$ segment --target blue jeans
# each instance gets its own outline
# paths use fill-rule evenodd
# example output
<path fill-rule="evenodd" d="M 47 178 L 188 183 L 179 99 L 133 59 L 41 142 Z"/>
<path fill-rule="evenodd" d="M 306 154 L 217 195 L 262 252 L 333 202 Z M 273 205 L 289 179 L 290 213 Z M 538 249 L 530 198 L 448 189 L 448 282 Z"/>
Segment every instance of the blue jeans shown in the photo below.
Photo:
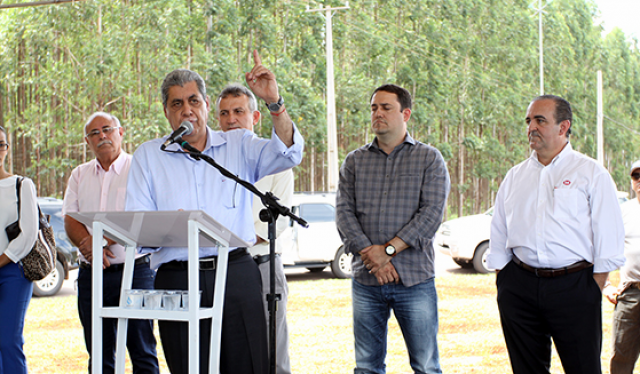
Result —
<path fill-rule="evenodd" d="M 367 373 L 384 374 L 386 366 L 385 361 L 387 346 L 387 329 L 391 308 L 400 326 L 407 347 L 411 366 L 415 373 L 441 373 L 437 343 L 438 320 L 437 307 L 437 296 L 433 278 L 414 286 L 408 287 L 394 283 L 381 286 L 364 286 L 353 279 L 352 289 L 355 347 L 356 365 L 354 374 L 363 374 Z"/>
<path fill-rule="evenodd" d="M 24 340 L 23 335 L 23 330 L 25 317 L 32 294 L 33 287 L 33 283 L 25 278 L 22 268 L 19 264 L 11 262 L 0 268 L 0 374 L 27 374 L 27 369 L 26 358 L 23 349 Z"/>
<path fill-rule="evenodd" d="M 159 374 L 159 368 L 156 351 L 156 341 L 153 331 L 153 320 L 129 319 L 126 343 L 133 369 L 134 374 Z M 92 270 L 80 268 L 78 275 L 78 307 L 80 320 L 84 330 L 86 348 L 91 357 L 91 351 L 92 325 L 91 321 L 92 283 Z M 103 319 L 103 374 L 114 373 L 115 365 L 115 346 L 117 334 L 117 319 Z M 103 306 L 117 306 L 119 302 L 122 277 L 122 270 L 113 272 L 103 271 Z M 149 268 L 149 263 L 135 265 L 134 274 L 132 289 L 153 289 L 155 272 Z M 91 372 L 91 358 L 89 358 L 89 372 Z"/>

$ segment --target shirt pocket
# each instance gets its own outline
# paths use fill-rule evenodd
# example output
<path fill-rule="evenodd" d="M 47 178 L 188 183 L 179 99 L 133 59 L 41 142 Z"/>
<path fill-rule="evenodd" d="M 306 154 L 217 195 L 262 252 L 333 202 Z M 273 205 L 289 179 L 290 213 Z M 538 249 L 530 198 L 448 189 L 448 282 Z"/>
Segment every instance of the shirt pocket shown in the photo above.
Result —
<path fill-rule="evenodd" d="M 573 220 L 577 216 L 578 206 L 577 201 L 578 195 L 578 191 L 573 189 L 554 189 L 554 217 L 560 220 Z"/>
<path fill-rule="evenodd" d="M 227 178 L 222 179 L 220 195 L 222 200 L 225 207 L 229 209 L 233 209 L 238 207 L 239 192 L 238 189 L 243 187 L 238 186 L 237 182 Z"/>
<path fill-rule="evenodd" d="M 422 183 L 422 175 L 418 174 L 399 174 L 394 182 L 394 191 L 397 197 L 403 199 L 407 201 L 418 203 L 421 191 Z"/>

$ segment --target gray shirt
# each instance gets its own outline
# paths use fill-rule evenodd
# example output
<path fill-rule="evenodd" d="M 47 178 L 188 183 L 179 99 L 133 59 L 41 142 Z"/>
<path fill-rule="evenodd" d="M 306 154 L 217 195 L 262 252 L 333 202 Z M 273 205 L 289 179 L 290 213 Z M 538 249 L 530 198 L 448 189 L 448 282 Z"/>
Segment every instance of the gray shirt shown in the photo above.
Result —
<path fill-rule="evenodd" d="M 397 236 L 410 246 L 392 259 L 403 285 L 409 287 L 435 277 L 433 238 L 441 222 L 450 188 L 449 174 L 442 156 L 436 148 L 416 141 L 407 134 L 403 143 L 398 146 L 387 156 L 378 146 L 377 139 L 370 143 L 348 154 L 341 168 L 337 198 L 337 212 L 336 223 L 346 251 L 354 254 L 352 272 L 355 280 L 364 285 L 378 285 L 377 279 L 365 268 L 358 252 L 371 245 L 382 245 Z"/>

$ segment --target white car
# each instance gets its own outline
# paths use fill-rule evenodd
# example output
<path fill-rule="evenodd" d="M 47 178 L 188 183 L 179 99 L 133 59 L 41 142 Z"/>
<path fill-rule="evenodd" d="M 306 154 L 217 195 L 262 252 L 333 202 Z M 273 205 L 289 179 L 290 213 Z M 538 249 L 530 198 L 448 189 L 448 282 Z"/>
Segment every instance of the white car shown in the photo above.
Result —
<path fill-rule="evenodd" d="M 351 278 L 351 261 L 353 256 L 344 252 L 343 245 L 338 233 L 335 221 L 335 193 L 294 193 L 292 211 L 308 222 L 309 227 L 305 228 L 290 220 L 290 227 L 282 233 L 279 239 L 283 248 L 282 259 L 285 268 L 303 267 L 313 272 L 318 272 L 329 266 L 336 278 Z"/>
<path fill-rule="evenodd" d="M 487 273 L 491 271 L 486 264 L 486 253 L 489 247 L 489 242 L 490 230 L 493 208 L 482 214 L 467 216 L 447 221 L 443 223 L 435 235 L 434 246 L 441 252 L 452 257 L 453 261 L 463 268 L 472 268 L 481 273 Z"/>
<path fill-rule="evenodd" d="M 484 273 L 488 273 L 494 270 L 488 268 L 486 262 L 487 251 L 489 247 L 490 229 L 493 211 L 493 207 L 483 213 L 475 215 L 467 216 L 447 221 L 443 223 L 435 235 L 434 245 L 440 252 L 452 257 L 453 261 L 463 268 L 474 268 L 477 272 Z M 619 203 L 621 204 L 627 200 L 628 193 L 619 191 L 617 194 Z"/>

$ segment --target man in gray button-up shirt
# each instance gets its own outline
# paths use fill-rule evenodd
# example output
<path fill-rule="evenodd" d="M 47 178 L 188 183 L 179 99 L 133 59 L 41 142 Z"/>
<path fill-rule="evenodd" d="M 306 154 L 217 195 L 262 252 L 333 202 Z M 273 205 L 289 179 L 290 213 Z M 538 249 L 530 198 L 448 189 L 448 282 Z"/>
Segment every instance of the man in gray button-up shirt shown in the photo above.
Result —
<path fill-rule="evenodd" d="M 411 97 L 408 91 L 396 85 L 383 85 L 375 90 L 370 100 L 372 130 L 376 136 L 372 142 L 350 153 L 341 168 L 337 201 L 337 226 L 347 252 L 354 254 L 352 268 L 353 308 L 356 364 L 355 373 L 384 373 L 385 366 L 387 321 L 393 308 L 409 351 L 411 367 L 417 373 L 441 373 L 436 337 L 438 328 L 437 299 L 434 282 L 434 260 L 433 237 L 441 222 L 450 188 L 449 176 L 444 160 L 437 149 L 414 140 L 407 132 L 407 123 L 411 115 Z"/>

